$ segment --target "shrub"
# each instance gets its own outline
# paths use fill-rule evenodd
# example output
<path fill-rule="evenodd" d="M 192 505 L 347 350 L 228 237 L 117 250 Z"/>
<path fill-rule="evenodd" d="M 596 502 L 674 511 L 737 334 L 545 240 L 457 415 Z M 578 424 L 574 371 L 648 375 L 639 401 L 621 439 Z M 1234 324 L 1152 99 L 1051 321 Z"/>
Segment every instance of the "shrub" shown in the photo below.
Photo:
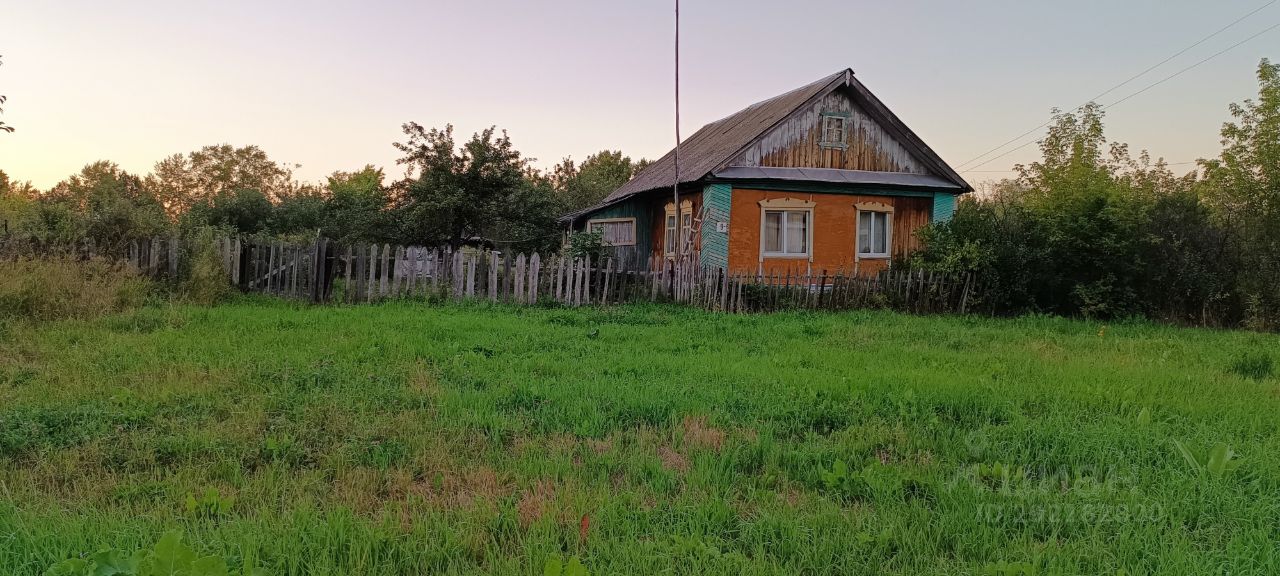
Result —
<path fill-rule="evenodd" d="M 603 240 L 603 234 L 601 231 L 583 230 L 570 236 L 569 249 L 569 254 L 575 258 L 582 258 L 589 257 L 594 261 L 599 261 L 603 256 L 607 247 Z"/>
<path fill-rule="evenodd" d="M 68 258 L 54 258 L 34 259 L 23 258 L 15 260 L 0 262 L 0 319 L 13 319 L 37 322 L 71 318 L 90 318 L 133 308 L 142 304 L 150 293 L 151 283 L 124 266 L 101 259 L 79 260 Z"/>

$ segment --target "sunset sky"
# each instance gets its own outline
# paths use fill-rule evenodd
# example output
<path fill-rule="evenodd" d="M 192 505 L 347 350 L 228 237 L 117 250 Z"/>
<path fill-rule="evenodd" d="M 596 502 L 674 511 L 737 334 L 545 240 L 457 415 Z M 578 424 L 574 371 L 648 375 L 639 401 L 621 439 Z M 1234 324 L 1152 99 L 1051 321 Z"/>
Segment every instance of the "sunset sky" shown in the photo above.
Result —
<path fill-rule="evenodd" d="M 276 161 L 299 165 L 294 174 L 308 182 L 369 163 L 386 167 L 391 179 L 402 173 L 394 164 L 401 123 L 411 120 L 430 127 L 453 123 L 463 137 L 491 124 L 507 130 L 519 150 L 545 168 L 567 155 L 579 160 L 600 149 L 619 149 L 634 157 L 656 158 L 672 146 L 672 1 L 561 0 L 466 2 L 48 1 L 7 2 L 0 28 L 0 93 L 9 96 L 2 119 L 18 131 L 0 135 L 0 169 L 45 189 L 93 160 L 108 159 L 143 175 L 162 157 L 216 143 L 260 146 Z M 1070 3 L 1017 0 L 960 2 L 738 1 L 685 0 L 681 9 L 683 134 L 750 104 L 848 67 L 954 167 L 1045 121 L 1051 107 L 1072 108 L 1263 5 L 1264 10 L 1099 101 L 1106 105 L 1280 22 L 1280 5 L 1263 0 L 1086 0 Z M 1280 58 L 1280 29 L 1275 29 L 1108 111 L 1108 136 L 1179 164 L 1215 154 L 1228 103 L 1256 96 L 1255 68 L 1262 57 Z M 1013 164 L 1036 158 L 1034 145 L 964 174 L 972 183 L 999 177 Z"/>

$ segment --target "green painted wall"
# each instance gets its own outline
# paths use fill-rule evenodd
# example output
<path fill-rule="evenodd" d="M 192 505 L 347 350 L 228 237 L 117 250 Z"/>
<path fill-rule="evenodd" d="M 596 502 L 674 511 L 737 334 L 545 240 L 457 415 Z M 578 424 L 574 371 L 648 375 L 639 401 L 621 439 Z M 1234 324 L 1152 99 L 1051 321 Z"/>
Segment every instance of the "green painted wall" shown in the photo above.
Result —
<path fill-rule="evenodd" d="M 705 218 L 701 225 L 701 263 L 706 267 L 728 268 L 728 227 L 731 205 L 732 186 L 726 183 L 706 184 L 703 190 L 703 207 Z M 719 223 L 724 223 L 723 232 L 719 231 Z"/>
<path fill-rule="evenodd" d="M 945 222 L 950 220 L 955 210 L 956 202 L 956 195 L 954 194 L 939 192 L 935 192 L 933 196 L 932 217 L 932 222 Z"/>
<path fill-rule="evenodd" d="M 649 257 L 652 251 L 652 243 L 653 222 L 649 203 L 637 198 L 633 198 L 580 217 L 574 223 L 575 230 L 583 230 L 590 219 L 618 218 L 636 218 L 636 245 L 629 247 L 617 247 L 613 249 L 616 257 L 623 259 L 627 266 L 644 263 Z"/>

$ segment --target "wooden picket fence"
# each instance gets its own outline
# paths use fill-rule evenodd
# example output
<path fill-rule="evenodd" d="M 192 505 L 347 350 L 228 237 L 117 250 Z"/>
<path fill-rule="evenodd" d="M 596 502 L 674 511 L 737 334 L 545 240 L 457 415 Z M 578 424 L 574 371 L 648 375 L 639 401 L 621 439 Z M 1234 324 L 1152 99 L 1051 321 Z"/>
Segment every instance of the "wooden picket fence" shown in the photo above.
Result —
<path fill-rule="evenodd" d="M 322 238 L 306 245 L 221 238 L 216 245 L 232 282 L 243 290 L 320 303 L 333 302 L 351 303 L 372 302 L 397 298 L 425 298 L 451 300 L 483 300 L 521 304 L 557 303 L 566 306 L 605 305 L 632 302 L 674 302 L 725 312 L 765 312 L 790 309 L 836 310 L 866 308 L 890 308 L 920 313 L 967 312 L 979 287 L 973 276 L 891 270 L 868 277 L 846 272 L 750 274 L 736 273 L 700 265 L 697 253 L 678 260 L 656 257 L 639 267 L 624 266 L 622 260 L 558 255 L 515 254 L 467 248 L 457 249 L 379 244 L 334 244 Z"/>
<path fill-rule="evenodd" d="M 675 260 L 656 256 L 640 263 L 635 258 L 581 257 L 551 254 L 517 254 L 469 248 L 456 249 L 380 244 L 338 244 L 321 237 L 305 243 L 247 237 L 222 237 L 214 240 L 216 252 L 231 282 L 245 292 L 318 303 L 363 303 L 402 298 L 445 300 L 481 300 L 528 305 L 555 303 L 566 306 L 607 305 L 635 302 L 674 302 L 724 312 L 767 312 L 798 309 L 821 310 L 887 308 L 918 313 L 965 313 L 981 305 L 982 284 L 970 274 L 945 274 L 915 270 L 889 270 L 870 276 L 839 270 L 833 272 L 805 270 L 765 274 L 736 273 L 701 265 L 696 253 Z M 184 275 L 193 250 L 176 236 L 138 239 L 102 247 L 83 241 L 54 245 L 0 236 L 0 257 L 104 257 L 119 260 L 137 272 L 160 281 L 177 281 Z"/>

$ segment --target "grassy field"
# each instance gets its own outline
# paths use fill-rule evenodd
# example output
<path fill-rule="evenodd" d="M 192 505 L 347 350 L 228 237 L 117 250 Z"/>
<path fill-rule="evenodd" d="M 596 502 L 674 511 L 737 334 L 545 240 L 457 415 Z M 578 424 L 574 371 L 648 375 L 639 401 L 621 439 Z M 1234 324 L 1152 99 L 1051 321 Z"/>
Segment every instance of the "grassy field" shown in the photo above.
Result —
<path fill-rule="evenodd" d="M 663 307 L 571 310 L 391 303 L 380 306 L 313 308 L 250 300 L 213 308 L 153 307 L 95 320 L 0 329 L 0 574 L 40 574 L 57 561 L 104 549 L 149 549 L 166 531 L 178 529 L 195 551 L 275 574 L 542 573 L 546 562 L 576 559 L 592 574 L 1280 574 L 1280 377 L 1280 338 L 1270 335 L 1050 319 L 921 318 L 880 312 L 813 315 L 728 316 Z"/>

